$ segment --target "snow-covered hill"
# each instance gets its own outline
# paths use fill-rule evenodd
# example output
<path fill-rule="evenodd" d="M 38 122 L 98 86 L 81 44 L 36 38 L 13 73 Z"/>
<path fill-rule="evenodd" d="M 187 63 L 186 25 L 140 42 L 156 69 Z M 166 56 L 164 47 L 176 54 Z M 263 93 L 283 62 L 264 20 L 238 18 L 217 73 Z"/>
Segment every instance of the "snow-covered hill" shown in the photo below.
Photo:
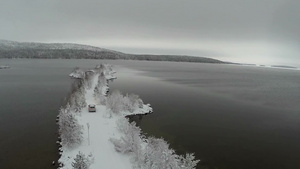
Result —
<path fill-rule="evenodd" d="M 20 42 L 4 40 L 0 40 L 0 49 L 7 50 L 26 49 L 66 49 L 81 50 L 98 51 L 117 52 L 115 51 L 106 49 L 92 46 L 86 45 L 77 44 L 71 43 L 44 43 L 26 42 Z"/>
<path fill-rule="evenodd" d="M 31 58 L 54 59 L 60 58 L 67 59 L 112 59 L 135 60 L 165 61 L 186 62 L 214 63 L 224 63 L 224 62 L 214 59 L 204 57 L 200 57 L 179 55 L 154 55 L 142 54 L 138 55 L 134 54 L 126 54 L 121 52 L 92 46 L 69 43 L 46 43 L 24 42 L 20 42 L 4 40 L 0 40 L 0 58 Z"/>

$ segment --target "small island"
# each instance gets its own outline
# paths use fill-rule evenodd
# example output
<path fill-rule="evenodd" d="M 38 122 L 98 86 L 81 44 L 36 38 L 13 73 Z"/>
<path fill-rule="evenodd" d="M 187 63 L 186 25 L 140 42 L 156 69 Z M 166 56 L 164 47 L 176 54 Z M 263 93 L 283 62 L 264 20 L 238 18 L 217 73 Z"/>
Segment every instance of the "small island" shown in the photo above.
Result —
<path fill-rule="evenodd" d="M 114 74 L 116 73 L 111 65 L 105 64 L 101 64 L 93 69 L 84 71 L 79 68 L 75 68 L 69 76 L 73 78 L 72 92 L 68 97 L 66 105 L 61 108 L 57 117 L 57 123 L 59 127 L 59 138 L 58 142 L 60 151 L 59 168 L 64 169 L 73 168 L 77 169 L 82 168 L 101 168 L 106 169 L 115 168 L 126 169 L 139 168 L 144 169 L 155 168 L 192 169 L 196 167 L 199 160 L 195 160 L 194 154 L 178 155 L 170 146 L 163 138 L 146 137 L 138 126 L 133 122 L 130 123 L 126 116 L 131 115 L 139 115 L 151 113 L 153 112 L 149 104 L 144 104 L 142 100 L 136 94 L 128 94 L 124 95 L 119 91 L 108 92 L 109 90 L 108 84 L 111 80 L 116 78 Z"/>

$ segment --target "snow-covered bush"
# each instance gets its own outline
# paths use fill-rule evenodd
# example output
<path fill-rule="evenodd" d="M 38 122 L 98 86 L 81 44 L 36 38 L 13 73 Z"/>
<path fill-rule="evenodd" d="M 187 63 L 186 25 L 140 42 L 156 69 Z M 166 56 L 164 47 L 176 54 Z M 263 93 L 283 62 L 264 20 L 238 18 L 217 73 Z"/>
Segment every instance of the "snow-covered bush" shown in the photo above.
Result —
<path fill-rule="evenodd" d="M 195 160 L 195 158 L 194 154 L 186 154 L 185 157 L 181 155 L 177 155 L 175 151 L 173 149 L 169 148 L 169 144 L 164 140 L 161 138 L 155 138 L 151 137 L 146 139 L 147 144 L 146 145 L 144 152 L 144 164 L 142 168 L 146 169 L 149 168 L 158 169 L 162 168 L 167 169 L 195 169 L 195 168 L 200 160 Z"/>
<path fill-rule="evenodd" d="M 85 90 L 82 88 L 80 88 L 76 93 L 76 104 L 74 104 L 78 107 L 83 108 L 87 106 L 86 100 L 85 97 Z"/>
<path fill-rule="evenodd" d="M 104 65 L 102 64 L 98 64 L 100 65 L 96 65 L 95 69 L 98 69 L 103 70 L 104 69 Z"/>
<path fill-rule="evenodd" d="M 144 164 L 142 168 L 147 169 L 147 168 L 156 169 L 164 168 L 165 169 L 194 169 L 199 161 L 200 160 L 195 160 L 195 158 L 194 154 L 186 154 L 185 157 L 176 154 L 176 153 L 173 149 L 169 148 L 169 144 L 164 140 L 161 138 L 155 138 L 151 137 L 147 139 L 146 138 L 147 143 L 144 152 Z"/>
<path fill-rule="evenodd" d="M 135 152 L 136 154 L 140 148 L 141 149 L 142 140 L 140 136 L 141 134 L 141 130 L 140 128 L 136 126 L 135 122 L 129 123 L 126 118 L 122 118 L 117 122 L 118 130 L 124 135 L 119 139 L 111 139 L 111 141 L 115 146 L 116 151 L 126 154 L 127 153 Z"/>
<path fill-rule="evenodd" d="M 113 91 L 112 94 L 108 95 L 106 102 L 107 104 L 107 108 L 112 112 L 116 114 L 118 114 L 122 111 L 128 111 L 132 113 L 133 112 L 139 108 L 141 108 L 143 107 L 143 103 L 139 96 L 134 94 L 131 94 L 124 96 L 118 91 Z"/>
<path fill-rule="evenodd" d="M 106 100 L 106 105 L 108 110 L 113 113 L 115 114 L 119 114 L 123 109 L 123 96 L 120 92 L 120 91 L 116 90 L 118 91 L 114 91 L 109 95 L 108 96 Z"/>
<path fill-rule="evenodd" d="M 75 79 L 72 84 L 71 91 L 67 98 L 66 99 L 66 104 L 69 104 L 71 108 L 74 112 L 80 112 L 82 108 L 86 107 L 85 92 L 86 92 L 84 86 L 84 79 Z"/>
<path fill-rule="evenodd" d="M 103 67 L 104 65 L 104 74 L 106 75 L 110 75 L 113 71 L 113 66 L 108 64 L 104 64 Z"/>
<path fill-rule="evenodd" d="M 185 156 L 186 157 L 180 156 L 180 168 L 183 169 L 194 169 L 197 165 L 197 163 L 201 160 L 195 160 L 195 157 L 193 153 L 189 154 L 188 152 Z"/>
<path fill-rule="evenodd" d="M 143 103 L 141 99 L 140 99 L 138 95 L 132 94 L 127 95 L 129 94 L 127 94 L 123 99 L 123 104 L 124 110 L 126 110 L 132 113 L 132 111 L 133 113 L 136 109 L 141 108 L 143 107 Z"/>
<path fill-rule="evenodd" d="M 145 149 L 145 163 L 144 168 L 149 168 L 158 169 L 162 168 L 167 169 L 177 169 L 181 168 L 179 166 L 180 162 L 179 157 L 175 152 L 174 150 L 169 148 L 169 145 L 165 140 L 151 137 L 147 139 L 147 143 L 148 143 Z"/>
<path fill-rule="evenodd" d="M 103 71 L 98 77 L 98 81 L 94 89 L 94 93 L 93 95 L 95 99 L 98 104 L 105 105 L 106 103 L 106 96 L 105 98 L 106 94 L 107 86 L 107 81 L 103 73 Z"/>
<path fill-rule="evenodd" d="M 78 67 L 76 67 L 69 75 L 70 77 L 80 79 L 84 78 L 85 75 L 84 71 L 83 71 Z"/>
<path fill-rule="evenodd" d="M 106 105 L 107 99 L 104 95 L 99 95 L 97 99 L 96 99 L 98 103 L 98 104 L 102 105 Z"/>
<path fill-rule="evenodd" d="M 100 74 L 104 71 L 104 67 L 105 68 L 103 64 L 100 64 L 96 66 L 94 70 L 96 70 L 94 71 Z"/>
<path fill-rule="evenodd" d="M 83 138 L 82 135 L 82 127 L 78 122 L 71 110 L 70 106 L 67 104 L 65 108 L 61 108 L 60 112 L 59 113 L 59 119 L 58 123 L 59 127 L 59 132 L 61 137 L 62 145 L 63 145 L 69 148 L 75 147 L 76 145 L 80 144 Z"/>
<path fill-rule="evenodd" d="M 74 159 L 74 163 L 73 161 L 72 164 L 73 169 L 89 169 L 90 165 L 92 164 L 94 160 L 93 159 L 92 154 L 91 154 L 87 157 L 82 153 L 79 151 L 79 152 Z"/>
<path fill-rule="evenodd" d="M 135 166 L 135 168 L 146 169 L 194 169 L 199 161 L 200 160 L 195 160 L 194 154 L 188 154 L 184 157 L 176 154 L 176 153 L 173 149 L 169 148 L 169 144 L 161 138 L 157 138 L 151 137 L 147 138 L 141 133 L 141 129 L 136 126 L 135 122 L 129 123 L 127 119 L 123 118 L 117 121 L 118 130 L 122 133 L 121 139 L 109 139 L 114 145 L 116 151 L 122 153 L 131 155 L 131 158 Z"/>
<path fill-rule="evenodd" d="M 81 88 L 79 88 L 70 95 L 69 100 L 69 104 L 72 110 L 74 110 L 76 112 L 80 112 L 82 108 L 86 107 L 87 104 L 86 101 L 84 94 L 85 96 L 85 91 L 82 86 Z"/>

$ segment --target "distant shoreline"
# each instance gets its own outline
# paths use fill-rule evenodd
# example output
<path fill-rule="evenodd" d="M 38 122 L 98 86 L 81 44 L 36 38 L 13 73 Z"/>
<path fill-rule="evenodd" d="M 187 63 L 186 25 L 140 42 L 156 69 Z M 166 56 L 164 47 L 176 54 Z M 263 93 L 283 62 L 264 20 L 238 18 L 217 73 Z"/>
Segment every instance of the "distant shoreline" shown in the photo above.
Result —
<path fill-rule="evenodd" d="M 283 65 L 267 65 L 255 64 L 251 64 L 235 63 L 231 63 L 231 64 L 240 66 L 244 66 L 257 67 L 266 68 L 277 69 L 292 70 L 300 70 L 300 67 L 287 66 Z"/>
<path fill-rule="evenodd" d="M 219 60 L 205 57 L 192 56 L 182 55 L 164 55 L 142 54 L 129 54 L 103 48 L 96 47 L 92 46 L 68 43 L 41 43 L 21 42 L 2 40 L 0 40 L 0 58 L 6 58 L 10 59 L 19 58 L 49 59 L 98 59 L 121 60 L 136 60 L 159 61 L 186 62 L 209 63 L 228 63 Z"/>
<path fill-rule="evenodd" d="M 0 65 L 0 69 L 8 69 L 12 67 L 5 65 Z"/>

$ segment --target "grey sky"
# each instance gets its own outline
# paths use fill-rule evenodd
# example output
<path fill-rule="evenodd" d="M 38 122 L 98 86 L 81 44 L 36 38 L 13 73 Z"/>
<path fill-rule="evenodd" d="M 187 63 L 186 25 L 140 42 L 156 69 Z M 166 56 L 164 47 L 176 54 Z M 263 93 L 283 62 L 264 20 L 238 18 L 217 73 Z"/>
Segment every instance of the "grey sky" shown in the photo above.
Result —
<path fill-rule="evenodd" d="M 28 0 L 0 0 L 0 39 L 23 41 L 50 42 L 71 42 L 87 44 L 133 53 L 178 54 L 183 54 L 201 56 L 207 56 L 223 60 L 241 62 L 269 64 L 283 64 L 300 66 L 300 53 L 299 49 L 300 43 L 300 0 L 153 0 L 149 1 L 139 0 Z"/>

